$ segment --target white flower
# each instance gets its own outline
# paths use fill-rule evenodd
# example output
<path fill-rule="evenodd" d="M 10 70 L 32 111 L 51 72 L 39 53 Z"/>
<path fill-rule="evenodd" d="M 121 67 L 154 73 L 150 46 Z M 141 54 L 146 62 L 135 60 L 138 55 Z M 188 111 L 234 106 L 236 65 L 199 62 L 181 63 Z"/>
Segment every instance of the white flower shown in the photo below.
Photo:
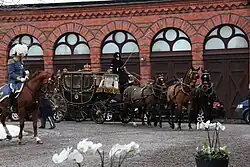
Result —
<path fill-rule="evenodd" d="M 89 139 L 84 139 L 77 144 L 77 149 L 82 152 L 86 153 L 88 150 L 93 144 L 94 143 L 90 141 L 86 141 Z"/>
<path fill-rule="evenodd" d="M 200 122 L 197 122 L 197 130 L 201 129 L 200 128 Z"/>
<path fill-rule="evenodd" d="M 68 159 L 71 160 L 78 162 L 76 163 L 81 163 L 83 161 L 83 157 L 81 153 L 77 150 L 76 149 L 68 155 Z"/>
<path fill-rule="evenodd" d="M 210 128 L 211 129 L 215 129 L 216 127 L 216 123 L 210 123 L 209 129 Z"/>
<path fill-rule="evenodd" d="M 205 129 L 205 123 L 203 122 L 201 122 L 199 126 L 199 129 Z"/>
<path fill-rule="evenodd" d="M 99 150 L 102 146 L 102 144 L 100 143 L 96 144 L 91 145 L 91 148 L 90 148 L 93 153 L 96 153 L 98 149 Z"/>
<path fill-rule="evenodd" d="M 138 144 L 134 142 L 129 143 L 131 144 L 126 145 L 127 147 L 128 152 L 131 152 L 135 154 L 139 153 L 139 144 Z"/>
<path fill-rule="evenodd" d="M 67 159 L 70 152 L 71 152 L 72 148 L 71 146 L 71 148 L 67 147 L 67 149 L 63 149 L 63 151 L 58 155 L 59 154 L 54 154 L 52 158 L 52 161 L 55 163 L 61 163 Z"/>
<path fill-rule="evenodd" d="M 219 122 L 217 122 L 217 127 L 216 128 L 217 130 L 221 130 L 224 131 L 225 130 L 225 126 L 224 126 Z"/>
<path fill-rule="evenodd" d="M 198 152 L 199 151 L 199 147 L 196 147 L 196 151 Z"/>
<path fill-rule="evenodd" d="M 210 120 L 209 120 L 205 123 L 204 124 L 204 125 L 207 130 L 210 126 Z"/>
<path fill-rule="evenodd" d="M 123 145 L 118 144 L 114 145 L 111 149 L 109 153 L 109 157 L 112 158 L 114 156 L 119 157 L 125 154 L 127 149 L 126 145 Z"/>

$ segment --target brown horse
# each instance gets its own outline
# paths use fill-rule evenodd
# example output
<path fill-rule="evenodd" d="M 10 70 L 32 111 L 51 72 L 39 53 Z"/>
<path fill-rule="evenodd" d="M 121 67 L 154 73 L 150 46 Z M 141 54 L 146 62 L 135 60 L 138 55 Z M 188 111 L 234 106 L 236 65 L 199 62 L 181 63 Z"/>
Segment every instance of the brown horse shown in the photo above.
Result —
<path fill-rule="evenodd" d="M 186 73 L 182 81 L 181 81 L 176 84 L 169 86 L 167 90 L 167 99 L 168 109 L 170 109 L 170 113 L 169 122 L 173 130 L 175 127 L 173 117 L 172 118 L 172 122 L 170 122 L 171 116 L 175 115 L 176 123 L 178 123 L 178 129 L 181 130 L 182 112 L 182 110 L 183 106 L 187 106 L 189 101 L 192 99 L 191 93 L 195 90 L 196 83 L 199 78 L 198 70 L 199 72 L 200 68 L 198 68 L 196 69 L 192 67 Z M 191 124 L 189 127 L 191 128 Z M 177 109 L 176 107 L 177 105 Z"/>
<path fill-rule="evenodd" d="M 24 127 L 24 122 L 25 116 L 27 113 L 27 111 L 33 111 L 32 114 L 33 123 L 34 137 L 37 143 L 38 144 L 42 144 L 42 142 L 39 138 L 37 134 L 37 130 L 38 110 L 38 106 L 40 99 L 41 89 L 43 85 L 50 82 L 51 78 L 53 75 L 51 73 L 44 71 L 39 71 L 34 74 L 24 85 L 23 89 L 19 96 L 17 100 L 17 109 L 19 117 L 20 125 L 20 129 L 18 137 L 19 139 L 19 144 L 22 144 L 22 140 L 23 134 L 22 134 Z M 12 137 L 6 125 L 5 120 L 9 113 L 8 109 L 10 102 L 11 101 L 7 98 L 0 102 L 1 114 L 0 119 L 3 126 L 7 135 L 7 139 L 11 140 L 13 138 Z"/>

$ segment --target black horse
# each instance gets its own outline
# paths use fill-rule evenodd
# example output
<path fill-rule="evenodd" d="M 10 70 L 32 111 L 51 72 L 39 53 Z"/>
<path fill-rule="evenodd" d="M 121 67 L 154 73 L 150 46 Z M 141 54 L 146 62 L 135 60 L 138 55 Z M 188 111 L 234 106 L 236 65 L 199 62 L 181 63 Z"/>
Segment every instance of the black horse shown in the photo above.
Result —
<path fill-rule="evenodd" d="M 146 85 L 142 87 L 133 85 L 127 87 L 124 92 L 123 95 L 123 103 L 124 101 L 123 113 L 121 113 L 122 117 L 126 117 L 126 115 L 131 114 L 128 112 L 133 112 L 135 108 L 138 108 L 142 121 L 142 125 L 144 125 L 144 114 L 146 114 L 147 118 L 147 122 L 148 126 L 151 126 L 152 115 L 153 116 L 157 115 L 153 113 L 153 108 L 163 96 L 163 94 L 166 88 L 165 85 L 165 81 L 163 76 L 158 76 L 154 82 Z"/>
<path fill-rule="evenodd" d="M 201 82 L 201 84 L 197 87 L 195 95 L 192 101 L 192 104 L 194 112 L 196 115 L 197 116 L 202 109 L 204 116 L 204 121 L 210 120 L 211 121 L 213 119 L 212 114 L 213 106 L 214 102 L 218 102 L 218 98 L 215 90 L 213 82 L 211 81 L 211 77 L 208 71 L 202 69 Z"/>

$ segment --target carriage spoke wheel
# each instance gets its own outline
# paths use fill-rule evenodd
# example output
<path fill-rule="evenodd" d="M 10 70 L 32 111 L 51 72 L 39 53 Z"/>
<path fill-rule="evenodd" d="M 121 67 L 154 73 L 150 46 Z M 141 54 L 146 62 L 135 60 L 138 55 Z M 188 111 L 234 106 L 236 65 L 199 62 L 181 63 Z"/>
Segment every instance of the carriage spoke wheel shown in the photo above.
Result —
<path fill-rule="evenodd" d="M 103 124 L 105 122 L 107 114 L 106 112 L 107 108 L 106 107 L 103 103 L 104 102 L 99 101 L 101 102 L 98 102 L 94 103 L 92 107 L 91 114 L 93 121 L 94 121 L 98 124 Z"/>
<path fill-rule="evenodd" d="M 57 123 L 62 121 L 64 118 L 66 114 L 67 110 L 67 105 L 66 101 L 61 94 L 56 94 L 52 95 L 51 101 L 54 113 L 53 116 L 54 119 Z"/>

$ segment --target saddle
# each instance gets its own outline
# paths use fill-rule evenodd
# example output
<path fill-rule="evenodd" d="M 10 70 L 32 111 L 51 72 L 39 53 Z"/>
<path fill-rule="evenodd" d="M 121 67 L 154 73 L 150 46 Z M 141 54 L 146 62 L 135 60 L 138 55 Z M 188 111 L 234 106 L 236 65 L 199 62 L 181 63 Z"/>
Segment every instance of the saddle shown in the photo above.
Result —
<path fill-rule="evenodd" d="M 9 98 L 11 93 L 13 92 L 15 94 L 15 98 L 19 98 L 18 97 L 20 94 L 23 88 L 24 84 L 25 83 L 18 83 L 14 85 L 15 84 L 11 84 L 10 83 L 6 84 L 1 87 L 0 88 L 0 101 L 1 103 L 4 99 Z"/>

